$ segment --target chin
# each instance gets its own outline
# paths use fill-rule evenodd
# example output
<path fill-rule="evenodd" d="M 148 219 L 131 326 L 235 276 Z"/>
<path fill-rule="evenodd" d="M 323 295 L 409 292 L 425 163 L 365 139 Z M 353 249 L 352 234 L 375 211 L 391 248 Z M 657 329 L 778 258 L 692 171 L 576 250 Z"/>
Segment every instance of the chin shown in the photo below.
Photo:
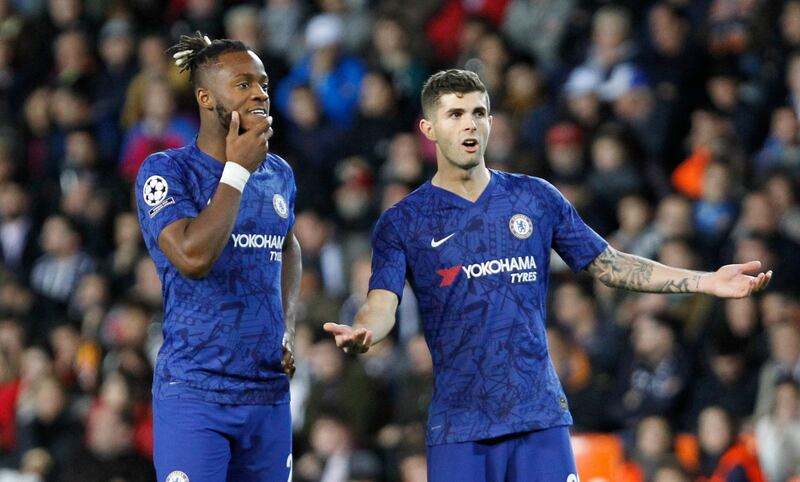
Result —
<path fill-rule="evenodd" d="M 477 158 L 473 159 L 466 159 L 455 162 L 453 164 L 460 169 L 465 171 L 469 171 L 479 166 L 480 164 L 480 159 Z"/>

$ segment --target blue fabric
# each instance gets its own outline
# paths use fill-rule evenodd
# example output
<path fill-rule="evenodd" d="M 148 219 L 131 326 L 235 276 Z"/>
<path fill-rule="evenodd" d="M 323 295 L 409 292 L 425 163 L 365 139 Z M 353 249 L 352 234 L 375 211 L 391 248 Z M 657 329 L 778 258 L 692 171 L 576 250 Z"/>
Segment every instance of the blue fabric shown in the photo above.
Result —
<path fill-rule="evenodd" d="M 370 289 L 385 289 L 401 296 L 404 282 L 408 278 L 418 298 L 426 340 L 432 352 L 435 379 L 434 393 L 429 412 L 427 439 L 429 445 L 479 440 L 507 434 L 572 424 L 566 398 L 548 355 L 545 331 L 547 288 L 551 247 L 576 271 L 582 269 L 607 247 L 607 243 L 584 223 L 566 199 L 550 184 L 538 178 L 492 171 L 490 183 L 475 203 L 427 183 L 383 214 L 373 233 L 373 262 Z"/>
<path fill-rule="evenodd" d="M 353 120 L 356 110 L 361 87 L 361 82 L 365 73 L 365 66 L 358 58 L 350 56 L 341 56 L 338 60 L 332 71 L 324 75 L 312 78 L 312 56 L 307 56 L 298 63 L 278 85 L 275 92 L 275 102 L 281 113 L 288 114 L 291 94 L 294 89 L 301 86 L 309 86 L 315 94 L 324 115 L 333 122 L 348 124 Z"/>
<path fill-rule="evenodd" d="M 436 445 L 428 448 L 428 482 L 578 482 L 577 471 L 572 450 L 568 428 L 563 426 L 537 431 L 532 431 L 483 441 Z"/>
<path fill-rule="evenodd" d="M 176 472 L 183 472 L 191 482 L 283 482 L 291 479 L 291 432 L 290 409 L 288 403 L 272 405 L 227 405 L 197 400 L 177 399 L 160 400 L 154 398 L 154 461 L 159 481 L 183 480 L 177 477 Z"/>
<path fill-rule="evenodd" d="M 209 202 L 217 188 L 223 165 L 201 151 L 193 144 L 184 148 L 167 151 L 150 156 L 140 169 L 136 185 L 139 220 L 147 247 L 156 265 L 163 287 L 165 313 L 163 325 L 164 339 L 156 364 L 153 391 L 155 398 L 193 398 L 222 403 L 268 404 L 288 401 L 288 379 L 281 368 L 282 338 L 285 329 L 280 286 L 282 245 L 294 221 L 295 184 L 291 169 L 285 161 L 271 154 L 252 175 L 245 187 L 231 238 L 205 279 L 195 280 L 184 277 L 158 247 L 158 236 L 165 227 L 179 219 L 196 217 Z M 166 184 L 167 192 L 156 196 L 158 204 L 153 205 L 153 192 L 148 199 L 144 190 L 148 181 Z"/>

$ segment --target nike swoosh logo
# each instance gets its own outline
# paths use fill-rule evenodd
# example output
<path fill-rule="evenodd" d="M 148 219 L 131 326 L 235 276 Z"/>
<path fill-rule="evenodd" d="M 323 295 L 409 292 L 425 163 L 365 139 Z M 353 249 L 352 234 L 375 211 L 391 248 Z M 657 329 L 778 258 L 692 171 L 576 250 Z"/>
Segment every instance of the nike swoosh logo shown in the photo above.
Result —
<path fill-rule="evenodd" d="M 456 234 L 454 233 L 453 233 L 437 241 L 435 238 L 432 238 L 431 243 L 431 247 L 435 248 L 439 246 L 448 240 L 453 236 Z"/>

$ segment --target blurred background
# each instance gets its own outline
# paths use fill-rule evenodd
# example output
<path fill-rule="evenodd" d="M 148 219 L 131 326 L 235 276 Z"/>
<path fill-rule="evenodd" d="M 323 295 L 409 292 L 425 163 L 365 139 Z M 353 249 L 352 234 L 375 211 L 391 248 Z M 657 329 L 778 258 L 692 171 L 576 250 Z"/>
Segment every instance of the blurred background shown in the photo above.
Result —
<path fill-rule="evenodd" d="M 425 181 L 435 169 L 434 148 L 417 132 L 420 87 L 428 75 L 444 67 L 476 70 L 490 91 L 494 124 L 486 156 L 489 167 L 545 177 L 566 195 L 587 222 L 617 248 L 689 269 L 714 269 L 720 264 L 757 259 L 776 273 L 768 290 L 750 299 L 723 301 L 695 295 L 643 295 L 610 290 L 572 273 L 554 256 L 547 323 L 551 354 L 568 396 L 575 421 L 574 444 L 583 480 L 680 482 L 706 480 L 720 467 L 738 463 L 735 481 L 785 482 L 800 477 L 800 208 L 797 189 L 800 178 L 800 0 L 678 0 L 618 2 L 567 0 L 0 0 L 0 481 L 152 481 L 152 418 L 149 400 L 153 363 L 161 341 L 162 299 L 158 276 L 140 238 L 131 185 L 147 154 L 192 142 L 199 125 L 192 90 L 164 52 L 181 35 L 200 30 L 210 36 L 240 39 L 261 55 L 269 75 L 275 133 L 269 148 L 292 164 L 298 185 L 296 233 L 303 247 L 304 266 L 296 347 L 298 369 L 291 386 L 294 433 L 294 481 L 425 482 L 424 428 L 433 372 L 413 295 L 404 296 L 392 337 L 358 358 L 342 354 L 319 328 L 324 321 L 350 322 L 365 297 L 370 270 L 369 232 L 379 214 Z"/>

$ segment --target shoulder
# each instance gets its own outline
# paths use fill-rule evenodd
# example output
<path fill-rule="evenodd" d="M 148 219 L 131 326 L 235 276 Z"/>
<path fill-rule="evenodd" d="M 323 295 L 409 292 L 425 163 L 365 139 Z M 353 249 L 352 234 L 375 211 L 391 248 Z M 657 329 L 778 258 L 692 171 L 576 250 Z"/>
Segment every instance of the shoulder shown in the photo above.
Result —
<path fill-rule="evenodd" d="M 524 190 L 528 192 L 538 193 L 555 194 L 559 191 L 550 183 L 544 179 L 537 177 L 523 174 L 492 170 L 492 175 L 497 177 L 498 182 L 506 189 L 511 191 L 518 190 Z"/>
<path fill-rule="evenodd" d="M 269 153 L 265 162 L 259 167 L 259 171 L 270 177 L 276 176 L 279 181 L 288 185 L 294 186 L 295 182 L 293 170 L 289 163 L 281 157 L 273 153 Z"/>
<path fill-rule="evenodd" d="M 386 211 L 385 214 L 392 210 L 393 216 L 398 217 L 413 215 L 418 213 L 423 210 L 426 206 L 430 206 L 430 182 L 426 182 L 410 193 Z"/>
<path fill-rule="evenodd" d="M 286 173 L 293 174 L 293 170 L 287 161 L 278 155 L 270 152 L 267 156 L 267 160 L 270 166 L 277 171 Z"/>
<path fill-rule="evenodd" d="M 137 184 L 141 184 L 147 179 L 153 176 L 177 174 L 181 172 L 189 156 L 188 147 L 173 149 L 157 152 L 148 156 L 143 162 L 137 174 Z"/>

